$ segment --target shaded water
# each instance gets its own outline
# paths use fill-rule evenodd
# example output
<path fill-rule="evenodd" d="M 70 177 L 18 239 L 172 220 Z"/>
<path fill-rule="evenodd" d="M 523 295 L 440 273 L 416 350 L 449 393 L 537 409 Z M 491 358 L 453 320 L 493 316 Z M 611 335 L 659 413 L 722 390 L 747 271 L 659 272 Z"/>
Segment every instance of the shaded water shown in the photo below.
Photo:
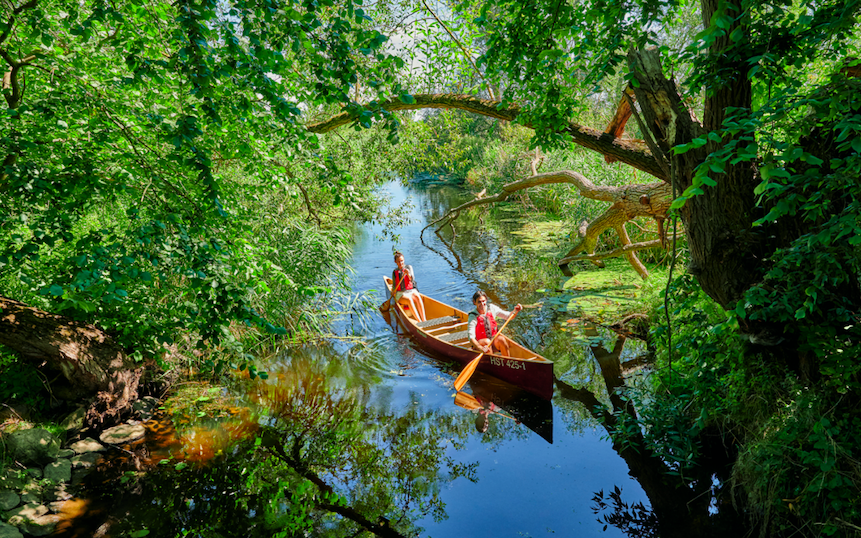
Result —
<path fill-rule="evenodd" d="M 239 379 L 233 390 L 224 391 L 193 385 L 186 387 L 193 400 L 190 408 L 165 410 L 167 420 L 152 423 L 148 439 L 114 454 L 109 465 L 89 483 L 92 501 L 77 525 L 67 526 L 58 534 L 70 536 L 120 536 L 148 531 L 150 536 L 271 536 L 289 527 L 291 510 L 312 498 L 294 491 L 303 480 L 341 496 L 341 510 L 315 496 L 313 503 L 328 505 L 337 516 L 321 516 L 310 535 L 351 536 L 361 527 L 398 528 L 405 534 L 440 537 L 622 536 L 621 531 L 598 522 L 592 509 L 595 492 L 621 487 L 625 503 L 648 503 L 646 496 L 587 409 L 591 396 L 609 403 L 597 359 L 612 355 L 566 338 L 553 310 L 541 306 L 525 310 L 505 331 L 556 363 L 556 374 L 565 389 L 549 403 L 479 373 L 465 387 L 468 397 L 496 404 L 484 434 L 475 427 L 474 400 L 455 399 L 452 383 L 460 367 L 431 356 L 386 317 L 359 309 L 335 323 L 339 337 L 323 345 L 290 349 L 264 365 L 270 376 L 266 382 Z M 530 284 L 512 275 L 528 274 L 528 264 L 512 246 L 521 223 L 512 222 L 486 230 L 479 222 L 459 222 L 455 234 L 419 233 L 426 223 L 464 200 L 465 193 L 451 186 L 406 187 L 394 183 L 387 186 L 395 202 L 410 198 L 414 205 L 411 224 L 400 230 L 398 245 L 378 239 L 383 229 L 369 225 L 360 230 L 353 258 L 353 293 L 371 293 L 377 305 L 382 302 L 383 277 L 394 268 L 391 252 L 394 245 L 416 269 L 420 291 L 464 310 L 471 309 L 470 296 L 480 288 L 502 307 L 539 304 L 541 297 Z M 615 363 L 636 354 L 616 346 Z M 218 399 L 218 412 L 208 404 Z"/>

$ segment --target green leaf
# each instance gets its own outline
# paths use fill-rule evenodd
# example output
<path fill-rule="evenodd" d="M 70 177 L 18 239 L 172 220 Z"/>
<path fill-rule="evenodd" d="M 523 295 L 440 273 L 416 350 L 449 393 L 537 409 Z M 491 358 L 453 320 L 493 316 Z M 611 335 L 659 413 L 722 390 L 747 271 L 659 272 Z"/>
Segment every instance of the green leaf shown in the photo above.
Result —
<path fill-rule="evenodd" d="M 738 42 L 742 40 L 744 36 L 744 30 L 742 26 L 734 28 L 730 35 L 730 39 L 734 42 Z"/>
<path fill-rule="evenodd" d="M 683 208 L 688 198 L 684 198 L 680 197 L 673 201 L 670 206 L 670 209 L 678 209 Z"/>

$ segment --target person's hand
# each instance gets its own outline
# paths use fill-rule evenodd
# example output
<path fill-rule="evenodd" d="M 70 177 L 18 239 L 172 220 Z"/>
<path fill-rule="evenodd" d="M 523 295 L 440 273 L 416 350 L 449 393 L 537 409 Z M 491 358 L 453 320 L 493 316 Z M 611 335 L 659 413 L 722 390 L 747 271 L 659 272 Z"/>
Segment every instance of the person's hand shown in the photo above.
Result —
<path fill-rule="evenodd" d="M 522 305 L 518 303 L 515 308 L 515 312 L 519 312 L 521 311 L 523 307 Z"/>
<path fill-rule="evenodd" d="M 482 349 L 484 353 L 490 353 L 491 349 L 491 346 L 489 345 L 487 345 L 482 348 Z"/>

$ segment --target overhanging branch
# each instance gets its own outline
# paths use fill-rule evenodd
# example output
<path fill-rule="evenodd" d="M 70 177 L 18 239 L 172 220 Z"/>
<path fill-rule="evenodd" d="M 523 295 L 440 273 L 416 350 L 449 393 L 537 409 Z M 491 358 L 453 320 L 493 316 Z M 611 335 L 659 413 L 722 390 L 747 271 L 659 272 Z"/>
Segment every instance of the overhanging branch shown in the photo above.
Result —
<path fill-rule="evenodd" d="M 546 184 L 565 183 L 575 185 L 583 197 L 613 203 L 603 214 L 590 222 L 583 221 L 577 232 L 580 239 L 558 263 L 563 272 L 569 275 L 568 264 L 576 260 L 588 260 L 602 267 L 601 259 L 620 255 L 625 257 L 629 263 L 644 280 L 650 275 L 635 253 L 641 249 L 662 247 L 666 244 L 661 225 L 665 218 L 671 201 L 671 187 L 667 183 L 635 184 L 621 187 L 597 186 L 577 171 L 563 170 L 535 175 L 502 186 L 499 193 L 489 196 L 482 196 L 483 191 L 473 199 L 452 209 L 441 217 L 431 222 L 422 229 L 420 237 L 423 241 L 423 232 L 428 228 L 438 225 L 436 233 L 459 216 L 461 212 L 472 207 L 504 201 L 515 192 Z M 652 242 L 632 243 L 625 228 L 626 223 L 637 217 L 651 217 L 657 221 L 661 238 Z M 598 238 L 606 229 L 614 229 L 622 246 L 611 253 L 595 254 Z"/>
<path fill-rule="evenodd" d="M 618 257 L 630 252 L 634 252 L 654 248 L 664 248 L 664 244 L 661 239 L 656 239 L 651 241 L 635 243 L 624 245 L 608 252 L 600 253 L 584 254 L 566 257 L 559 260 L 559 264 L 568 264 L 575 261 L 590 261 L 601 260 L 609 258 Z"/>
<path fill-rule="evenodd" d="M 652 154 L 645 142 L 641 140 L 616 138 L 613 134 L 570 122 L 561 132 L 569 135 L 574 143 L 620 161 L 664 181 L 669 181 L 667 175 Z M 368 109 L 389 111 L 414 110 L 433 108 L 454 108 L 506 121 L 514 121 L 520 113 L 520 107 L 515 104 L 504 106 L 499 101 L 487 100 L 467 95 L 453 94 L 413 94 L 413 101 L 407 104 L 397 97 L 380 102 L 372 102 L 366 105 Z M 354 122 L 363 108 L 350 111 L 345 111 L 326 120 L 305 125 L 309 131 L 321 134 Z M 531 124 L 525 123 L 525 127 L 534 128 Z"/>

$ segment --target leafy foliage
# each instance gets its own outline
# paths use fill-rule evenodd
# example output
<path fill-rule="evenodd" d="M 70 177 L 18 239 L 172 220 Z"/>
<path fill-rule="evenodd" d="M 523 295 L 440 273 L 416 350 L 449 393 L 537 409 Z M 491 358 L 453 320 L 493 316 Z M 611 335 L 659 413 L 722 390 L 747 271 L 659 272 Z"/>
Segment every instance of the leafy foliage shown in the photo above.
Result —
<path fill-rule="evenodd" d="M 684 478 L 696 477 L 710 446 L 709 435 L 741 451 L 730 475 L 728 468 L 716 475 L 716 489 L 725 498 L 732 484 L 738 497 L 746 499 L 755 523 L 778 534 L 800 531 L 805 535 L 818 535 L 820 529 L 827 535 L 849 531 L 846 522 L 857 521 L 857 487 L 860 478 L 854 444 L 859 433 L 857 413 L 853 412 L 855 394 L 842 394 L 832 389 L 843 376 L 826 376 L 818 383 L 805 384 L 784 375 L 772 362 L 748 360 L 754 347 L 736 335 L 736 314 L 717 311 L 690 277 L 681 277 L 670 289 L 674 299 L 673 367 L 662 369 L 654 380 L 658 386 L 646 393 L 631 392 L 640 410 L 639 419 L 654 450 Z M 659 328 L 654 332 L 662 355 L 666 352 L 666 328 Z M 824 345 L 823 355 L 834 349 Z"/>
<path fill-rule="evenodd" d="M 629 504 L 622 500 L 622 490 L 617 486 L 605 496 L 603 490 L 595 494 L 592 499 L 593 504 L 592 509 L 595 514 L 602 514 L 598 521 L 605 524 L 603 530 L 606 531 L 609 524 L 621 530 L 626 535 L 634 537 L 659 537 L 657 517 L 640 502 Z M 612 510 L 609 514 L 603 513 Z"/>
<path fill-rule="evenodd" d="M 855 447 L 861 431 L 861 421 L 854 411 L 854 404 L 843 398 L 829 399 L 826 392 L 795 386 L 792 399 L 782 400 L 781 407 L 761 428 L 745 448 L 734 471 L 734 478 L 743 486 L 757 517 L 762 519 L 780 532 L 790 533 L 799 530 L 806 535 L 849 535 L 854 533 L 853 523 L 861 517 L 858 507 L 861 472 Z"/>
<path fill-rule="evenodd" d="M 273 302 L 260 301 L 277 285 L 282 292 L 308 298 L 324 290 L 345 257 L 345 233 L 316 228 L 297 216 L 301 207 L 340 207 L 330 218 L 367 218 L 371 181 L 356 185 L 348 171 L 321 156 L 319 141 L 304 130 L 304 109 L 341 104 L 355 108 L 347 93 L 360 74 L 378 91 L 401 91 L 391 76 L 402 61 L 383 52 L 386 38 L 371 26 L 365 12 L 352 2 L 292 3 L 276 11 L 268 2 L 93 3 L 4 3 L 0 43 L 9 77 L 4 87 L 3 131 L 0 140 L 4 161 L 0 176 L 0 282 L 4 293 L 73 318 L 95 322 L 144 353 L 155 353 L 182 333 L 213 346 L 230 338 L 225 329 L 232 323 L 250 325 L 272 334 L 286 334 L 270 320 Z M 370 109 L 362 113 L 361 125 L 383 116 Z"/>

